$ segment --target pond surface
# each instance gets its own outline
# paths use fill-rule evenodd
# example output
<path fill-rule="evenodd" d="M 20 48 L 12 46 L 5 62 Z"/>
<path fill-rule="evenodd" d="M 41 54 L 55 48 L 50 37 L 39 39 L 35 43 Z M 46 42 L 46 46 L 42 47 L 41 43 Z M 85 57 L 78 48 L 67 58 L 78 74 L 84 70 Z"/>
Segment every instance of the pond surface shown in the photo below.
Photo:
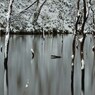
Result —
<path fill-rule="evenodd" d="M 46 36 L 45 40 L 40 36 L 29 36 L 31 35 L 23 36 L 17 36 L 15 35 L 10 38 L 9 50 L 8 67 L 8 82 L 9 84 L 8 89 L 9 95 L 95 95 L 95 54 L 92 50 L 93 45 L 95 45 L 95 40 L 93 36 L 91 35 L 87 35 L 84 42 L 83 51 L 83 57 L 81 57 L 81 44 L 79 41 L 80 36 L 75 38 L 73 34 L 72 36 L 71 34 L 69 35 L 58 35 L 55 37 L 50 36 Z M 0 53 L 0 95 L 4 95 L 4 68 L 3 64 L 4 56 L 4 37 L 0 37 L 0 47 L 2 44 L 3 49 Z M 81 70 L 81 61 L 83 58 L 85 65 L 85 69 Z M 34 51 L 34 58 L 32 59 L 31 47 Z M 72 56 L 73 53 L 74 55 L 74 60 L 72 61 Z M 71 66 L 73 61 L 75 66 Z"/>

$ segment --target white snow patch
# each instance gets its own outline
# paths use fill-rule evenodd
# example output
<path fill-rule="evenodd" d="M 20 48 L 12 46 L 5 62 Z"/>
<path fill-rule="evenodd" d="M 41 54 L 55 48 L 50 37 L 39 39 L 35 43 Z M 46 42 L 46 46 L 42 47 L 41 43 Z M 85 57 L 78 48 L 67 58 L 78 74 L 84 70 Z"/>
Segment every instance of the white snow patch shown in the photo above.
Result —
<path fill-rule="evenodd" d="M 83 37 L 79 38 L 79 41 L 82 42 L 83 41 Z"/>
<path fill-rule="evenodd" d="M 29 86 L 29 82 L 28 80 L 25 86 L 25 88 L 28 88 Z"/>
<path fill-rule="evenodd" d="M 85 65 L 83 58 L 81 61 L 82 65 L 81 66 L 81 70 L 84 69 Z"/>
<path fill-rule="evenodd" d="M 31 52 L 34 53 L 34 51 L 31 47 Z"/>
<path fill-rule="evenodd" d="M 7 45 L 9 38 L 9 33 L 8 33 L 5 38 L 5 59 L 7 56 Z"/>
<path fill-rule="evenodd" d="M 73 60 L 74 56 L 74 55 L 72 55 L 71 57 Z"/>

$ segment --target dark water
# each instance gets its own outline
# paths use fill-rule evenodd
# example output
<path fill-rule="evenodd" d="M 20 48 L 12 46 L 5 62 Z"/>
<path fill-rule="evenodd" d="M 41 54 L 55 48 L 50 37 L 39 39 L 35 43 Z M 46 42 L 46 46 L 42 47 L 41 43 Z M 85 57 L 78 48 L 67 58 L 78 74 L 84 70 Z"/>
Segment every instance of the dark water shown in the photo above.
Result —
<path fill-rule="evenodd" d="M 45 40 L 43 40 L 41 36 L 12 36 L 10 39 L 9 51 L 8 68 L 8 73 L 9 91 L 9 95 L 73 95 L 95 95 L 95 54 L 92 50 L 93 45 L 95 44 L 95 40 L 93 36 L 92 35 L 88 35 L 86 36 L 83 48 L 83 57 L 85 65 L 84 76 L 85 74 L 84 79 L 82 79 L 82 75 L 83 73 L 81 69 L 81 58 L 80 54 L 81 50 L 81 45 L 78 39 L 80 38 L 76 38 L 75 46 L 74 50 L 72 47 L 73 47 L 74 36 L 72 35 L 67 35 L 65 36 L 60 36 L 54 37 L 50 36 L 46 36 Z M 1 53 L 0 51 L 0 95 L 4 95 L 4 69 L 3 65 L 4 49 L 4 37 L 0 37 L 0 47 L 2 44 L 3 48 L 3 52 Z M 74 67 L 75 68 L 72 68 L 72 60 L 71 56 L 75 50 Z M 33 48 L 34 52 L 34 57 L 32 60 L 31 48 Z M 54 55 L 59 56 L 62 58 L 54 58 Z M 53 58 L 50 58 L 52 54 Z M 72 72 L 73 69 L 73 73 Z"/>

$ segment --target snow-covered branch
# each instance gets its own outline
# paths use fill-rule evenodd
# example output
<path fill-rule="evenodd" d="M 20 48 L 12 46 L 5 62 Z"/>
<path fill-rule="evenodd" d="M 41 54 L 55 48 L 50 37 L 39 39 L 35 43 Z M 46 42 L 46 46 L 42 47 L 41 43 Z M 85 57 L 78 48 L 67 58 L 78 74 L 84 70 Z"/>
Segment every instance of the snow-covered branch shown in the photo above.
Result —
<path fill-rule="evenodd" d="M 35 26 L 37 22 L 39 16 L 42 8 L 44 4 L 45 4 L 47 0 L 44 1 L 40 6 L 39 8 L 39 0 L 37 0 L 37 6 L 36 11 L 33 16 L 33 19 L 32 24 Z"/>
<path fill-rule="evenodd" d="M 24 9 L 15 15 L 13 17 L 25 12 L 27 10 L 33 6 L 37 1 L 34 1 L 34 2 Z"/>
<path fill-rule="evenodd" d="M 19 12 L 12 16 L 11 21 L 14 22 L 16 20 L 14 18 L 19 16 L 19 15 L 24 13 L 36 3 L 38 1 L 34 1 L 34 2 L 25 8 L 23 9 Z"/>

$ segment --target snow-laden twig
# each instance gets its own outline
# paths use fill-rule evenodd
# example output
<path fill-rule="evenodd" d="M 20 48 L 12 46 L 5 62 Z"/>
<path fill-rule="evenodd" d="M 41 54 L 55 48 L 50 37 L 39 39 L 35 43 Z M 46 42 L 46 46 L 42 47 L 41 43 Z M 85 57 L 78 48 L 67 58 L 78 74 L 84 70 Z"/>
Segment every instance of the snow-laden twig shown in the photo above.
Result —
<path fill-rule="evenodd" d="M 20 12 L 19 13 L 19 14 L 24 12 L 34 5 L 37 1 L 34 1 L 33 3 L 24 9 Z"/>

